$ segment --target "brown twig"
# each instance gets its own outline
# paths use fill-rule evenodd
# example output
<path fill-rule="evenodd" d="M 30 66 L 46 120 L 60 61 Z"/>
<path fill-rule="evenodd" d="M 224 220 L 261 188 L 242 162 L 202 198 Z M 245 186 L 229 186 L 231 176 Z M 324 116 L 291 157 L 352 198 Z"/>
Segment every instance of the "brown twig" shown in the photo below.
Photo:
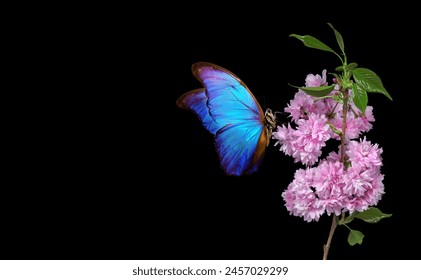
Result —
<path fill-rule="evenodd" d="M 337 216 L 333 215 L 332 223 L 331 226 L 327 242 L 326 243 L 323 247 L 323 260 L 327 260 L 328 254 L 330 247 L 333 236 L 334 233 L 337 225 L 336 222 L 336 217 Z"/>

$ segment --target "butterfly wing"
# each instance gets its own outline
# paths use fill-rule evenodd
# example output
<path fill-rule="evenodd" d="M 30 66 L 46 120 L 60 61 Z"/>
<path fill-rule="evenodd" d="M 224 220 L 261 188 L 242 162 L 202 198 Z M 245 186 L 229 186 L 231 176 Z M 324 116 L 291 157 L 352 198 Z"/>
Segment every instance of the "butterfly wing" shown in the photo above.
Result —
<path fill-rule="evenodd" d="M 192 69 L 193 75 L 204 85 L 208 99 L 207 105 L 210 115 L 215 121 L 223 126 L 234 123 L 240 123 L 251 120 L 255 120 L 263 125 L 264 114 L 259 104 L 253 95 L 244 83 L 233 73 L 219 66 L 210 63 L 201 62 L 193 64 Z"/>
<path fill-rule="evenodd" d="M 232 175 L 237 175 L 248 174 L 256 172 L 263 156 L 266 146 L 266 136 L 265 127 L 256 123 L 250 122 L 251 123 L 244 122 L 242 123 L 227 125 L 217 132 L 215 140 L 218 153 L 221 161 L 221 165 L 226 173 Z"/>
<path fill-rule="evenodd" d="M 214 119 L 210 116 L 209 112 L 209 108 L 207 107 L 207 103 L 208 99 L 204 89 L 197 89 L 186 93 L 177 99 L 177 104 L 180 108 L 192 110 L 199 118 L 206 129 L 215 135 L 217 131 L 223 127 L 221 125 L 214 121 Z"/>
<path fill-rule="evenodd" d="M 199 117 L 206 128 L 215 135 L 216 148 L 221 162 L 221 166 L 226 173 L 232 175 L 239 175 L 251 173 L 257 170 L 260 163 L 266 147 L 267 135 L 264 123 L 264 115 L 262 109 L 253 95 L 247 87 L 239 78 L 229 71 L 219 66 L 210 63 L 200 62 L 193 64 L 192 69 L 193 74 L 202 84 L 205 88 L 192 91 L 185 94 L 177 100 L 177 104 L 182 108 L 186 108 L 195 112 Z"/>

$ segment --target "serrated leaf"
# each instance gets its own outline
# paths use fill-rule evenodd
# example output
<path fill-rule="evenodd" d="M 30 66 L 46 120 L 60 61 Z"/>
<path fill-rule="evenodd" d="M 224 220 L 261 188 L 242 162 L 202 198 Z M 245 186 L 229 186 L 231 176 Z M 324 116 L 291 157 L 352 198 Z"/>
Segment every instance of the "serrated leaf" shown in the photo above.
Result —
<path fill-rule="evenodd" d="M 391 101 L 392 99 L 390 95 L 384 87 L 381 80 L 377 74 L 370 70 L 366 68 L 358 68 L 354 69 L 353 74 L 354 79 L 361 87 L 362 88 L 368 92 L 376 92 L 384 94 L 387 98 L 388 97 Z"/>
<path fill-rule="evenodd" d="M 357 214 L 355 217 L 364 221 L 368 223 L 376 223 L 380 221 L 380 220 L 384 218 L 390 217 L 393 215 L 391 214 L 386 214 L 381 212 L 378 208 L 372 207 L 364 211 Z"/>
<path fill-rule="evenodd" d="M 364 115 L 368 102 L 368 99 L 367 92 L 359 86 L 359 84 L 354 83 L 352 87 L 353 97 L 353 101 L 357 108 L 359 108 Z"/>
<path fill-rule="evenodd" d="M 353 246 L 356 244 L 360 244 L 361 246 L 364 236 L 360 231 L 350 229 L 350 234 L 349 232 L 348 238 L 347 240 L 350 245 Z"/>
<path fill-rule="evenodd" d="M 341 34 L 335 29 L 331 23 L 328 23 L 328 24 L 333 30 L 338 44 L 343 54 L 345 55 L 344 48 L 344 42 Z"/>
<path fill-rule="evenodd" d="M 332 85 L 328 86 L 310 87 L 299 87 L 291 85 L 292 86 L 298 88 L 302 90 L 309 95 L 316 97 L 322 97 L 326 96 L 331 92 L 332 92 L 335 86 L 333 83 Z"/>
<path fill-rule="evenodd" d="M 325 44 L 323 43 L 319 40 L 314 37 L 309 35 L 305 35 L 303 36 L 295 34 L 291 34 L 290 37 L 294 37 L 303 42 L 305 46 L 317 49 L 334 53 L 337 55 L 335 51 Z"/>

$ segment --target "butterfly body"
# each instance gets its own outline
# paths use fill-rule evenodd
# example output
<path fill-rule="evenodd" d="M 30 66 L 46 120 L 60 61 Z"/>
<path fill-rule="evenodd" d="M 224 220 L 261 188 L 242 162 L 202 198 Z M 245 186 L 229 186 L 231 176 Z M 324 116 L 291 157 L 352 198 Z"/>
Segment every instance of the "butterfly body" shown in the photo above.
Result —
<path fill-rule="evenodd" d="M 222 169 L 229 175 L 238 175 L 249 174 L 257 171 L 270 140 L 271 131 L 275 126 L 275 119 L 269 108 L 264 114 L 261 107 L 254 96 L 244 83 L 233 73 L 215 64 L 204 62 L 199 62 L 192 65 L 193 75 L 202 83 L 203 87 L 187 92 L 177 99 L 177 104 L 180 108 L 192 110 L 199 118 L 206 129 L 215 136 L 215 144 L 220 160 Z"/>

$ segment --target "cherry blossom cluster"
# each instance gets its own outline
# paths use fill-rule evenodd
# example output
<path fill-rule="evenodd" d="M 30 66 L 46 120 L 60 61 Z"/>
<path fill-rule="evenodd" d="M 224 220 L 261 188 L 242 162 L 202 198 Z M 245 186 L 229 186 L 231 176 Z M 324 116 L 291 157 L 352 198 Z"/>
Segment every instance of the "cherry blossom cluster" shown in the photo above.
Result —
<path fill-rule="evenodd" d="M 275 145 L 280 145 L 280 150 L 287 155 L 293 157 L 295 162 L 300 162 L 305 165 L 304 169 L 297 170 L 292 181 L 282 195 L 287 209 L 292 215 L 302 217 L 308 222 L 317 221 L 323 213 L 339 215 L 343 212 L 361 212 L 378 203 L 384 192 L 383 177 L 379 169 L 382 165 L 382 149 L 368 141 L 363 134 L 371 129 L 374 119 L 372 106 L 367 106 L 364 114 L 355 106 L 350 97 L 346 107 L 346 122 L 344 138 L 344 153 L 341 152 L 341 136 L 344 112 L 343 102 L 334 97 L 340 95 L 340 88 L 337 84 L 328 97 L 319 98 L 309 95 L 300 89 L 285 109 L 292 121 L 286 125 L 278 126 L 272 137 L 277 140 Z M 305 80 L 305 87 L 327 86 L 325 69 L 321 75 L 308 74 Z M 331 138 L 331 141 L 339 140 L 338 152 L 332 152 L 322 159 L 322 149 Z"/>

